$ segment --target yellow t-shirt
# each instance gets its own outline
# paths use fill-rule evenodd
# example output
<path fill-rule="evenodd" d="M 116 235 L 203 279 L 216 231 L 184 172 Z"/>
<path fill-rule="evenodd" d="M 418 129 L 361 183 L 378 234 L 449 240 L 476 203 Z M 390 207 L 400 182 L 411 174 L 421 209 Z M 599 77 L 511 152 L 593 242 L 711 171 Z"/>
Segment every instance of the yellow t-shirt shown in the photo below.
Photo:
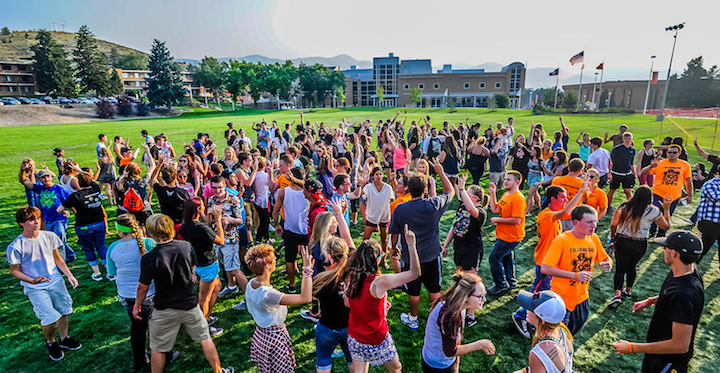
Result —
<path fill-rule="evenodd" d="M 543 260 L 543 264 L 552 267 L 577 273 L 584 271 L 592 271 L 595 262 L 605 261 L 608 257 L 597 235 L 593 234 L 582 239 L 576 238 L 570 230 L 561 234 L 554 239 L 548 252 Z M 551 290 L 561 296 L 565 303 L 568 310 L 573 311 L 577 305 L 588 299 L 589 282 L 582 283 L 573 279 L 558 277 L 553 277 L 551 284 Z"/>
<path fill-rule="evenodd" d="M 519 191 L 508 196 L 507 192 L 503 195 L 498 203 L 498 207 L 500 208 L 500 217 L 504 218 L 517 217 L 521 218 L 520 224 L 506 224 L 502 223 L 496 225 L 496 238 L 510 243 L 519 242 L 525 237 L 525 222 L 526 200 L 522 193 Z"/>
<path fill-rule="evenodd" d="M 691 169 L 689 163 L 683 160 L 678 160 L 673 164 L 669 160 L 665 159 L 658 163 L 656 167 L 650 170 L 650 174 L 657 175 L 655 179 L 655 183 L 653 187 L 653 193 L 661 197 L 669 197 L 673 200 L 680 198 L 686 179 L 691 177 Z"/>
<path fill-rule="evenodd" d="M 561 186 L 566 189 L 567 195 L 567 199 L 570 200 L 577 194 L 582 186 L 583 180 L 577 177 L 569 175 L 559 176 L 552 179 L 551 185 Z M 562 216 L 560 220 L 571 220 L 571 213 L 569 212 Z"/>
<path fill-rule="evenodd" d="M 553 241 L 561 232 L 561 225 L 560 220 L 553 220 L 554 211 L 549 208 L 545 208 L 539 213 L 537 219 L 537 225 L 538 243 L 535 249 L 534 258 L 535 263 L 539 266 L 541 265 Z"/>
<path fill-rule="evenodd" d="M 600 189 L 596 187 L 595 189 L 586 193 L 585 194 L 582 199 L 582 203 L 586 204 L 593 207 L 597 211 L 600 209 L 608 207 L 608 198 L 606 193 Z"/>

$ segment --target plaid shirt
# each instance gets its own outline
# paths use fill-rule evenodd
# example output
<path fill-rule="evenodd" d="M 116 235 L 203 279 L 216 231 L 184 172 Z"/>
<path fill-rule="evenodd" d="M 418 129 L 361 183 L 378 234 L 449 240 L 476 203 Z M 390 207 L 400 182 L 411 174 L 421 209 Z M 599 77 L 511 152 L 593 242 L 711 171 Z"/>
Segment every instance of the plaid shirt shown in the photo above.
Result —
<path fill-rule="evenodd" d="M 701 189 L 700 196 L 700 200 L 698 208 L 698 221 L 706 220 L 715 223 L 720 223 L 720 176 L 716 176 L 704 184 Z"/>

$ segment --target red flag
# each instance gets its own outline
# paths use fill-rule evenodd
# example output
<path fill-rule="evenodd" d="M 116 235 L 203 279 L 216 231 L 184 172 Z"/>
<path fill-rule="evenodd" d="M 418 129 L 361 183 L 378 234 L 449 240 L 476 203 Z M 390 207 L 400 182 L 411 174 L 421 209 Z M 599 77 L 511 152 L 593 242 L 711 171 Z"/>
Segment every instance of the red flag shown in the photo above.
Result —
<path fill-rule="evenodd" d="M 652 73 L 652 77 L 651 84 L 657 84 L 658 82 L 658 73 L 659 72 L 655 71 Z"/>
<path fill-rule="evenodd" d="M 604 69 L 603 68 L 604 63 L 599 64 L 596 68 L 596 69 L 600 70 Z"/>

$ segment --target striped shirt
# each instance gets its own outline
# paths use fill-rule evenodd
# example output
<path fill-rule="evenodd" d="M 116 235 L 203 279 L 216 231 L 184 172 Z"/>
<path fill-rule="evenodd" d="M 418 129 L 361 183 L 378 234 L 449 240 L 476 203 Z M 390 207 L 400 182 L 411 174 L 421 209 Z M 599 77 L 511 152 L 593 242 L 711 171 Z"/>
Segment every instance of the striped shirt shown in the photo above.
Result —
<path fill-rule="evenodd" d="M 715 223 L 720 223 L 720 176 L 716 176 L 704 184 L 701 189 L 700 196 L 700 200 L 698 208 L 698 221 L 706 220 Z"/>

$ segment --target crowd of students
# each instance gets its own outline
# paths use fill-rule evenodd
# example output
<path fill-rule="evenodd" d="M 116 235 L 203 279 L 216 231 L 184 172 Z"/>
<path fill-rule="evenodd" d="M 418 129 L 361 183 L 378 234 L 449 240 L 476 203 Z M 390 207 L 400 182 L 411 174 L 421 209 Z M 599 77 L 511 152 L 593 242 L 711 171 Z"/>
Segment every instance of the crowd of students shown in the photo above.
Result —
<path fill-rule="evenodd" d="M 701 155 L 714 163 L 709 174 L 699 165 L 692 174 L 681 140 L 671 138 L 658 147 L 648 139 L 639 153 L 625 124 L 616 135 L 595 138 L 581 131 L 576 140 L 579 151 L 568 154 L 570 131 L 560 115 L 560 130 L 548 137 L 542 124 L 533 122 L 527 137 L 517 132 L 513 118 L 483 130 L 480 123 L 443 124 L 442 128 L 433 127 L 430 116 L 408 122 L 399 111 L 394 119 L 351 123 L 344 118 L 337 126 L 307 122 L 301 113 L 300 124 L 254 123 L 255 143 L 230 122 L 222 140 L 215 144 L 204 131 L 177 152 L 166 135 L 144 136 L 135 151 L 120 135 L 110 145 L 105 134 L 98 135 L 96 168 L 82 168 L 59 147 L 55 152 L 58 174 L 28 158 L 21 164 L 19 180 L 25 187 L 28 204 L 15 215 L 24 232 L 7 247 L 11 273 L 20 280 L 41 324 L 51 360 L 60 361 L 66 351 L 83 347 L 67 333 L 72 306 L 61 272 L 75 289 L 78 283 L 65 263 L 76 258 L 67 241 L 68 215 L 75 214 L 75 232 L 95 281 L 115 281 L 119 302 L 126 308 L 131 324 L 131 343 L 136 370 L 151 364 L 154 373 L 178 357 L 172 350 L 180 325 L 200 344 L 214 372 L 233 372 L 232 366 L 223 368 L 211 338 L 223 333 L 212 310 L 218 297 L 244 293 L 242 301 L 232 308 L 250 312 L 256 324 L 249 356 L 261 372 L 294 372 L 294 349 L 285 326 L 288 306 L 310 305 L 300 316 L 315 322 L 316 371 L 331 372 L 333 357 L 343 355 L 352 372 L 367 372 L 369 364 L 399 373 L 403 366 L 387 324 L 387 292 L 401 287 L 408 294 L 409 308 L 399 319 L 411 329 L 418 329 L 421 288 L 427 289 L 431 303 L 422 352 L 422 369 L 426 372 L 458 372 L 459 356 L 479 350 L 494 355 L 495 347 L 489 339 L 463 343 L 463 329 L 474 326 L 488 295 L 500 295 L 518 287 L 514 253 L 529 229 L 535 229 L 539 239 L 533 255 L 536 277 L 530 290 L 518 292 L 519 309 L 511 317 L 520 334 L 533 340 L 526 372 L 572 372 L 573 339 L 590 316 L 589 287 L 595 263 L 606 273 L 615 265 L 614 289 L 607 306 L 616 308 L 632 298 L 637 268 L 653 235 L 665 249 L 665 260 L 672 268 L 659 296 L 635 303 L 633 311 L 657 304 L 646 344 L 617 341 L 617 353 L 645 352 L 643 372 L 685 371 L 692 352 L 692 343 L 704 302 L 702 279 L 695 265 L 720 236 L 720 177 L 716 177 L 719 160 L 694 143 Z M 701 187 L 700 205 L 691 222 L 697 222 L 703 238 L 686 231 L 670 232 L 670 217 L 681 199 L 691 203 L 694 188 Z M 488 220 L 495 228 L 495 240 L 488 257 L 493 285 L 487 289 L 478 272 L 485 248 L 482 230 Z M 442 265 L 451 244 L 456 273 L 449 288 L 443 293 Z M 459 204 L 444 242 L 440 233 L 440 220 L 456 196 Z M 598 220 L 612 213 L 611 234 L 606 248 L 595 232 Z M 108 205 L 118 205 L 114 227 L 120 239 L 109 245 Z M 362 242 L 356 249 L 349 226 L 364 222 Z M 611 206 L 614 193 L 621 185 L 627 199 L 615 209 Z M 287 278 L 283 293 L 270 285 L 271 277 L 280 275 Z M 526 227 L 526 219 L 537 207 L 537 226 Z M 276 272 L 277 256 L 284 255 L 285 270 Z M 478 184 L 488 173 L 488 192 Z M 601 147 L 613 141 L 611 152 Z M 220 155 L 219 142 L 227 144 Z"/>

